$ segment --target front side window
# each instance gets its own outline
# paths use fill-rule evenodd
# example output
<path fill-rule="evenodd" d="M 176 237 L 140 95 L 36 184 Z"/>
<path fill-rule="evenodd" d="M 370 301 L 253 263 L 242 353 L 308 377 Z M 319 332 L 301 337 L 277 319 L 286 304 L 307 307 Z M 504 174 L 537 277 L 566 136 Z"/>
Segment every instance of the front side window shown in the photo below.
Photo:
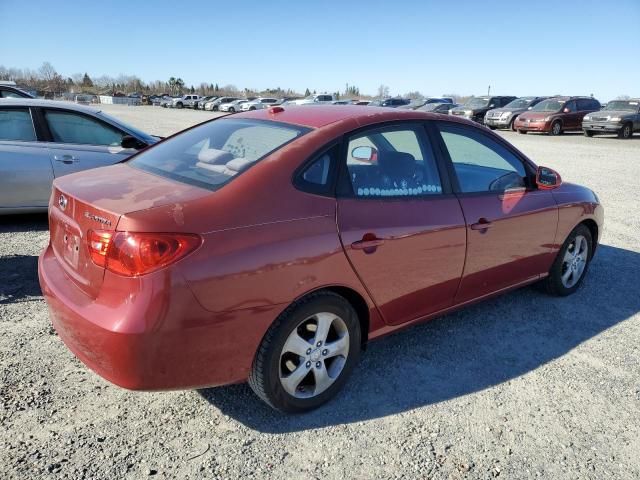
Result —
<path fill-rule="evenodd" d="M 0 140 L 36 141 L 36 137 L 29 109 L 25 108 L 6 108 L 0 109 Z"/>
<path fill-rule="evenodd" d="M 373 130 L 355 135 L 349 139 L 347 153 L 347 170 L 353 193 L 356 197 L 398 197 L 434 195 L 442 192 L 441 182 L 432 151 L 421 126 L 397 126 Z"/>
<path fill-rule="evenodd" d="M 54 142 L 62 143 L 113 146 L 120 146 L 124 133 L 100 121 L 87 116 L 70 112 L 51 110 L 45 110 L 45 118 L 47 122 Z"/>
<path fill-rule="evenodd" d="M 453 164 L 461 192 L 465 193 L 480 192 L 498 192 L 514 188 L 522 188 L 526 186 L 527 173 L 522 161 L 503 146 L 481 133 L 455 125 L 441 124 L 439 127 L 441 135 Z"/>
<path fill-rule="evenodd" d="M 212 190 L 216 190 L 240 173 L 248 169 L 261 159 L 307 132 L 307 128 L 274 122 L 225 118 L 207 123 L 187 131 L 136 156 L 128 164 L 181 182 L 195 185 Z"/>

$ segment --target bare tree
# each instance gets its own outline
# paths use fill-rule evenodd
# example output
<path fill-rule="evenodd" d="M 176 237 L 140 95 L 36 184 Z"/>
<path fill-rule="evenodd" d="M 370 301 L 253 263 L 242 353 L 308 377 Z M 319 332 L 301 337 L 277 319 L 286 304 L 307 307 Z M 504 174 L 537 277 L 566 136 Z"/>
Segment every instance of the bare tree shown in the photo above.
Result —
<path fill-rule="evenodd" d="M 47 83 L 51 82 L 57 73 L 55 69 L 52 64 L 48 62 L 44 62 L 41 66 L 38 71 L 41 79 Z"/>
<path fill-rule="evenodd" d="M 389 94 L 390 90 L 389 87 L 383 84 L 381 84 L 378 88 L 377 93 L 379 98 L 384 98 L 389 97 L 390 93 Z"/>

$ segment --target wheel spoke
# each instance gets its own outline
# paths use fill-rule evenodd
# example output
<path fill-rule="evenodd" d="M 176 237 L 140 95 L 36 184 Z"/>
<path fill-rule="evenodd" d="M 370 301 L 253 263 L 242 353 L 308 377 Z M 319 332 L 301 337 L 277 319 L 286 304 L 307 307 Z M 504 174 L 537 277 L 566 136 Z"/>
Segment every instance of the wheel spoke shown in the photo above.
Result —
<path fill-rule="evenodd" d="M 569 264 L 573 261 L 574 257 L 574 253 L 567 249 L 567 250 L 563 259 L 563 261 L 565 264 Z"/>
<path fill-rule="evenodd" d="M 311 348 L 311 344 L 304 339 L 295 331 L 291 333 L 283 348 L 283 353 L 288 352 L 294 353 L 303 358 L 307 353 L 307 349 Z"/>
<path fill-rule="evenodd" d="M 335 318 L 334 314 L 326 313 L 322 313 L 317 315 L 316 314 L 317 326 L 314 338 L 314 344 L 318 345 L 316 344 L 319 342 L 325 343 L 332 323 Z"/>
<path fill-rule="evenodd" d="M 293 396 L 295 397 L 298 386 L 308 373 L 309 369 L 306 367 L 305 363 L 301 362 L 299 366 L 289 375 L 281 378 L 281 382 L 286 391 Z"/>
<path fill-rule="evenodd" d="M 315 389 L 314 394 L 316 395 L 324 391 L 332 384 L 334 380 L 329 375 L 324 362 L 321 362 L 321 368 L 314 368 L 313 372 L 315 380 Z"/>
<path fill-rule="evenodd" d="M 568 267 L 565 273 L 561 277 L 564 284 L 567 285 L 568 283 L 568 281 L 572 273 L 572 271 L 570 267 Z"/>
<path fill-rule="evenodd" d="M 326 358 L 330 358 L 336 356 L 342 356 L 346 357 L 348 353 L 349 341 L 347 336 L 342 337 L 334 342 L 327 343 L 325 346 L 328 351 Z"/>

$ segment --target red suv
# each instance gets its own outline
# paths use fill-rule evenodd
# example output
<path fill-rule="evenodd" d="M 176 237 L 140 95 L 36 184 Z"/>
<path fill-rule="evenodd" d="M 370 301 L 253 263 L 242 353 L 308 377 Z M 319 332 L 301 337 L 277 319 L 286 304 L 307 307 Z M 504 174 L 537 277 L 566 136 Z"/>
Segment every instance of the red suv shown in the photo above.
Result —
<path fill-rule="evenodd" d="M 582 120 L 585 115 L 592 112 L 600 110 L 601 106 L 599 101 L 593 98 L 587 97 L 553 97 L 541 102 L 532 108 L 530 111 L 520 114 L 515 121 L 514 127 L 519 133 L 524 134 L 528 132 L 543 132 L 552 135 L 559 135 L 566 131 L 582 131 Z"/>

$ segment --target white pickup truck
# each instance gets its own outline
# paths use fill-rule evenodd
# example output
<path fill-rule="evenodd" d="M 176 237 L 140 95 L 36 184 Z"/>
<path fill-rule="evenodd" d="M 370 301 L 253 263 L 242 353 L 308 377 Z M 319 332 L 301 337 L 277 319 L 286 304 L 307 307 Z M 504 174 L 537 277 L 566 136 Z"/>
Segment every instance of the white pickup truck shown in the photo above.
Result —
<path fill-rule="evenodd" d="M 186 107 L 193 108 L 195 103 L 200 99 L 200 96 L 195 94 L 190 94 L 188 95 L 184 95 L 178 98 L 174 98 L 170 106 L 174 108 L 180 109 Z"/>
<path fill-rule="evenodd" d="M 337 99 L 333 95 L 329 94 L 315 94 L 307 97 L 303 99 L 299 99 L 286 102 L 287 105 L 298 105 L 321 104 L 330 104 Z"/>

